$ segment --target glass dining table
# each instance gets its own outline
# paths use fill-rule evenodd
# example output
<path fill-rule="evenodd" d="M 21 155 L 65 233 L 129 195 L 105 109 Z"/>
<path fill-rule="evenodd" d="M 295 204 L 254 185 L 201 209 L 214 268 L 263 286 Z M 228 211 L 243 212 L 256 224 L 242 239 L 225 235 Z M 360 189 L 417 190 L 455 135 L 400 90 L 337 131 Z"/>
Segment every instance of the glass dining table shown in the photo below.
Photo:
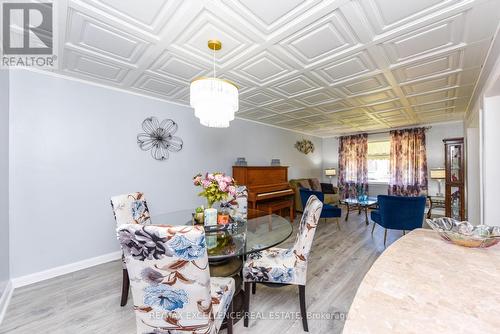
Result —
<path fill-rule="evenodd" d="M 253 209 L 249 209 L 247 219 L 231 219 L 231 223 L 224 225 L 216 225 L 212 227 L 205 227 L 205 232 L 208 256 L 210 263 L 222 263 L 226 260 L 273 247 L 281 243 L 290 237 L 293 229 L 291 223 L 286 219 L 280 216 L 273 214 L 270 215 L 266 212 Z M 181 210 L 163 214 L 151 216 L 151 224 L 158 225 L 195 225 L 192 210 Z"/>
<path fill-rule="evenodd" d="M 205 227 L 205 234 L 211 277 L 234 277 L 236 290 L 233 299 L 233 310 L 241 315 L 243 307 L 244 293 L 242 289 L 243 283 L 241 272 L 246 255 L 276 246 L 289 238 L 293 231 L 292 224 L 286 219 L 277 215 L 253 209 L 248 209 L 247 219 L 232 219 L 228 225 L 216 225 L 212 227 Z M 163 214 L 151 216 L 151 224 L 158 225 L 191 225 L 195 224 L 192 210 L 182 210 Z M 233 321 L 239 320 L 239 315 Z"/>

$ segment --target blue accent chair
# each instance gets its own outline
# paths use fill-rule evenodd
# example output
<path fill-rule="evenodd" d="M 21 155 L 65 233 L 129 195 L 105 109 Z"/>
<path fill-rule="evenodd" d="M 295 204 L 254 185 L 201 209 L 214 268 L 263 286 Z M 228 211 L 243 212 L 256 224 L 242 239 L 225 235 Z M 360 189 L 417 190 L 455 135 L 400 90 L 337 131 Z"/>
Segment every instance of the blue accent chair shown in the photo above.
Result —
<path fill-rule="evenodd" d="M 324 195 L 322 192 L 310 190 L 303 188 L 299 188 L 302 203 L 307 203 L 310 196 L 315 195 L 323 204 L 323 206 L 320 217 L 325 219 L 330 218 L 335 218 L 338 228 L 340 229 L 339 219 L 341 216 L 341 210 L 339 207 L 329 204 L 324 203 Z"/>
<path fill-rule="evenodd" d="M 421 228 L 423 223 L 426 200 L 425 196 L 413 197 L 392 196 L 384 195 L 380 195 L 377 197 L 379 209 L 371 212 L 371 219 L 374 223 L 372 229 L 372 235 L 375 228 L 375 223 L 385 228 L 384 239 L 384 247 L 386 243 L 387 229 L 402 230 L 404 235 L 406 230 L 413 230 L 417 228 Z"/>

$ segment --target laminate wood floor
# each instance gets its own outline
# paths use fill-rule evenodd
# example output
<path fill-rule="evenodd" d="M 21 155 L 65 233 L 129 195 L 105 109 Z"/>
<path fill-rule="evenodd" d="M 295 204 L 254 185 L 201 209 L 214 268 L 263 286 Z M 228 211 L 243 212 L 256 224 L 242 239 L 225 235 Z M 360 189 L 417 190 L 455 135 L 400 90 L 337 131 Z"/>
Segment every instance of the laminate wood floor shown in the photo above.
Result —
<path fill-rule="evenodd" d="M 132 308 L 131 294 L 126 307 L 119 307 L 121 288 L 121 262 L 114 261 L 28 286 L 15 290 L 5 317 L 0 329 L 0 334 L 78 334 L 82 333 L 103 334 L 135 334 L 135 319 Z M 366 226 L 364 222 L 364 215 L 350 214 L 348 222 L 341 220 L 341 231 L 332 220 L 326 221 L 321 220 L 316 233 L 308 268 L 308 279 L 306 291 L 307 309 L 315 319 L 309 319 L 309 333 L 341 333 L 347 313 L 359 285 L 365 274 L 384 249 L 383 242 L 383 228 L 377 227 L 373 236 L 371 234 L 372 225 Z M 249 327 L 245 328 L 242 321 L 236 323 L 234 333 L 303 333 L 299 310 L 298 288 L 294 286 L 271 288 L 257 284 L 257 293 L 251 296 L 250 312 L 258 312 L 255 319 L 250 319 Z M 401 236 L 400 231 L 389 231 L 387 246 Z M 293 234 L 289 240 L 279 246 L 286 247 L 295 239 Z"/>

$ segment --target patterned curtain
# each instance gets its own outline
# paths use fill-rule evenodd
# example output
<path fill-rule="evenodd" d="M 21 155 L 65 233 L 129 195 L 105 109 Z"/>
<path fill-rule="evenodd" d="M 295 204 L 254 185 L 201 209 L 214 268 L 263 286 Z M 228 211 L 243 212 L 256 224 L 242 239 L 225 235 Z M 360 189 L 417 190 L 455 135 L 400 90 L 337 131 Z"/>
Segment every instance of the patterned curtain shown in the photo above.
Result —
<path fill-rule="evenodd" d="M 390 182 L 388 191 L 389 195 L 404 196 L 418 196 L 427 192 L 427 187 L 428 183 L 427 172 L 426 145 L 425 128 L 409 129 L 390 131 L 391 140 L 390 161 Z"/>
<path fill-rule="evenodd" d="M 367 195 L 368 187 L 368 170 L 367 166 L 368 136 L 367 134 L 358 134 L 360 135 L 344 136 L 339 138 L 339 170 L 338 185 L 340 190 L 340 194 L 343 199 L 348 198 L 354 198 L 362 193 Z"/>

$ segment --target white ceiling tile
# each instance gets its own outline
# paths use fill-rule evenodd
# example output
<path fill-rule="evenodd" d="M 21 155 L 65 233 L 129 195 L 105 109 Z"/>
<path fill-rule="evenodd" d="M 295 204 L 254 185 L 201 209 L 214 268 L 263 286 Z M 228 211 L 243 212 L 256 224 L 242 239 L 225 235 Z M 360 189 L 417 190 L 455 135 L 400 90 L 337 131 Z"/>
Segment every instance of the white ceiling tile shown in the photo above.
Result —
<path fill-rule="evenodd" d="M 327 122 L 331 122 L 331 119 L 324 115 L 318 114 L 317 114 L 303 118 L 303 120 L 309 122 L 314 123 Z"/>
<path fill-rule="evenodd" d="M 237 1 L 242 4 L 253 14 L 267 25 L 270 25 L 280 18 L 282 17 L 298 6 L 299 4 L 304 3 L 304 0 L 274 0 L 273 6 L 269 6 L 269 0 L 254 0 L 250 1 Z"/>
<path fill-rule="evenodd" d="M 208 40 L 217 39 L 222 42 L 222 49 L 216 52 L 216 62 L 222 66 L 227 62 L 244 54 L 249 54 L 255 46 L 253 42 L 239 31 L 237 27 L 231 26 L 226 23 L 207 10 L 203 10 L 194 20 L 173 42 L 170 46 L 172 50 L 190 58 L 193 57 L 197 58 L 201 61 L 210 64 L 213 58 L 213 51 L 208 48 L 207 44 Z"/>
<path fill-rule="evenodd" d="M 196 78 L 202 76 L 208 72 L 207 69 L 200 66 L 191 62 L 178 57 L 174 56 L 169 52 L 165 50 L 151 66 L 150 71 L 156 73 L 161 74 L 167 76 L 171 76 L 178 79 L 182 81 L 190 82 Z"/>
<path fill-rule="evenodd" d="M 294 128 L 300 127 L 304 124 L 306 124 L 305 122 L 301 120 L 291 119 L 290 120 L 284 121 L 279 123 L 279 126 Z"/>
<path fill-rule="evenodd" d="M 483 40 L 483 41 L 468 45 L 462 50 L 461 68 L 466 69 L 481 67 L 484 62 L 490 47 L 490 40 Z"/>
<path fill-rule="evenodd" d="M 357 39 L 350 29 L 342 14 L 338 10 L 334 10 L 319 21 L 317 21 L 284 39 L 279 43 L 282 47 L 298 57 L 304 64 L 309 64 L 321 58 L 326 58 L 353 47 L 358 43 Z"/>
<path fill-rule="evenodd" d="M 136 63 L 141 55 L 149 45 L 150 43 L 137 37 L 122 31 L 110 25 L 75 10 L 70 10 L 68 14 L 68 37 L 66 44 L 88 50 L 102 56 L 106 56 L 119 59 L 131 63 Z"/>
<path fill-rule="evenodd" d="M 306 108 L 304 109 L 287 112 L 282 114 L 285 115 L 288 117 L 299 119 L 300 119 L 318 114 L 318 112 L 316 109 L 312 108 Z"/>
<path fill-rule="evenodd" d="M 397 109 L 401 108 L 402 106 L 401 101 L 400 103 L 399 99 L 398 99 L 391 101 L 377 104 L 371 105 L 369 108 L 374 111 L 376 112 L 388 110 Z"/>
<path fill-rule="evenodd" d="M 396 97 L 396 96 L 392 90 L 385 90 L 387 91 L 382 91 L 361 96 L 357 97 L 355 100 L 359 101 L 363 105 L 368 105 L 381 102 L 383 101 L 390 100 Z"/>
<path fill-rule="evenodd" d="M 336 101 L 338 102 L 329 103 L 324 105 L 318 106 L 319 109 L 324 112 L 335 112 L 348 109 L 351 109 L 352 107 L 350 104 L 345 101 Z"/>
<path fill-rule="evenodd" d="M 444 76 L 409 84 L 402 86 L 403 92 L 408 95 L 415 94 L 423 93 L 433 91 L 451 87 L 457 84 L 457 78 L 458 74 L 455 73 L 448 76 Z"/>
<path fill-rule="evenodd" d="M 298 97 L 297 98 L 299 101 L 307 106 L 315 106 L 328 103 L 337 100 L 339 100 L 339 97 L 334 94 L 330 91 L 326 89 L 320 89 L 322 90 L 313 91 L 315 92 L 305 94 Z"/>
<path fill-rule="evenodd" d="M 256 106 L 264 106 L 264 105 L 279 101 L 279 98 L 278 98 L 274 96 L 269 93 L 262 90 L 252 92 L 246 96 L 245 101 L 246 101 L 255 105 Z"/>
<path fill-rule="evenodd" d="M 132 1 L 116 0 L 81 0 L 122 20 L 138 27 L 152 33 L 158 33 L 165 23 L 175 12 L 180 3 L 179 1 L 171 0 L 148 0 L 147 5 L 142 6 L 138 6 L 136 2 Z"/>
<path fill-rule="evenodd" d="M 136 81 L 132 86 L 133 89 L 138 90 L 156 95 L 168 97 L 174 97 L 182 90 L 186 87 L 179 85 L 179 81 L 174 81 L 171 79 L 162 78 L 153 76 L 149 74 L 142 74 Z"/>
<path fill-rule="evenodd" d="M 454 100 L 443 100 L 445 101 L 433 102 L 427 104 L 417 105 L 413 106 L 413 109 L 418 113 L 422 112 L 426 112 L 434 110 L 446 109 L 455 107 L 454 106 Z"/>
<path fill-rule="evenodd" d="M 405 66 L 397 68 L 393 72 L 398 81 L 402 83 L 430 76 L 449 72 L 458 69 L 460 65 L 460 58 L 461 52 L 453 52 L 453 53 L 441 55 L 417 61 Z"/>
<path fill-rule="evenodd" d="M 456 45 L 463 41 L 464 22 L 465 18 L 464 14 L 460 14 L 447 19 L 428 26 L 424 27 L 382 43 L 391 63 L 394 64 L 429 53 L 439 51 L 451 46 Z"/>
<path fill-rule="evenodd" d="M 233 73 L 239 76 L 243 76 L 248 80 L 258 85 L 268 84 L 273 81 L 293 71 L 291 67 L 269 52 L 262 52 L 250 58 L 245 62 L 237 66 L 232 73 Z"/>
<path fill-rule="evenodd" d="M 361 52 L 344 59 L 330 63 L 323 67 L 312 71 L 318 73 L 324 77 L 330 85 L 337 84 L 343 81 L 356 77 L 374 70 L 375 68 L 369 56 L 366 52 Z"/>
<path fill-rule="evenodd" d="M 392 0 L 359 0 L 377 34 L 384 33 L 401 25 L 415 20 L 421 17 L 432 13 L 438 10 L 457 2 L 457 0 L 428 0 L 408 1 L 403 4 L 403 3 Z"/>
<path fill-rule="evenodd" d="M 242 113 L 238 113 L 237 117 L 244 118 L 255 120 L 260 120 L 260 119 L 269 117 L 277 114 L 275 114 L 265 109 L 255 109 L 250 111 Z"/>
<path fill-rule="evenodd" d="M 259 119 L 260 121 L 271 124 L 277 124 L 293 120 L 289 117 L 287 117 L 282 114 L 277 114 L 279 115 L 275 115 Z"/>
<path fill-rule="evenodd" d="M 456 97 L 456 89 L 451 89 L 449 90 L 444 90 L 413 96 L 408 99 L 412 105 L 417 105 L 421 104 L 430 103 L 434 101 L 438 101 L 450 99 Z"/>
<path fill-rule="evenodd" d="M 357 95 L 362 94 L 376 90 L 379 90 L 388 87 L 388 84 L 386 80 L 383 75 L 375 75 L 377 76 L 366 77 L 362 79 L 343 84 L 339 87 L 343 92 L 349 96 Z"/>
<path fill-rule="evenodd" d="M 312 7 L 323 1 L 321 0 L 274 0 L 271 5 L 267 0 L 254 0 L 250 1 L 242 0 L 222 0 L 222 3 L 229 7 L 235 13 L 242 16 L 244 21 L 251 25 L 256 27 L 266 34 L 270 34 L 274 31 L 289 25 L 293 24 L 293 20 L 300 20 L 300 17 L 309 12 Z"/>
<path fill-rule="evenodd" d="M 321 89 L 321 87 L 310 79 L 303 75 L 299 75 L 294 77 L 293 78 L 278 84 L 274 84 L 270 89 L 278 92 L 288 97 L 292 97 L 306 93 L 315 90 Z"/>
<path fill-rule="evenodd" d="M 273 112 L 282 113 L 288 112 L 296 110 L 302 109 L 305 107 L 301 104 L 295 101 L 285 100 L 286 101 L 281 101 L 267 105 L 266 108 L 273 111 Z"/>
<path fill-rule="evenodd" d="M 115 63 L 110 62 L 106 60 L 69 50 L 65 51 L 65 62 L 63 69 L 68 73 L 73 73 L 82 75 L 89 79 L 93 79 L 109 81 L 119 84 L 128 73 L 131 68 L 125 68 Z"/>

